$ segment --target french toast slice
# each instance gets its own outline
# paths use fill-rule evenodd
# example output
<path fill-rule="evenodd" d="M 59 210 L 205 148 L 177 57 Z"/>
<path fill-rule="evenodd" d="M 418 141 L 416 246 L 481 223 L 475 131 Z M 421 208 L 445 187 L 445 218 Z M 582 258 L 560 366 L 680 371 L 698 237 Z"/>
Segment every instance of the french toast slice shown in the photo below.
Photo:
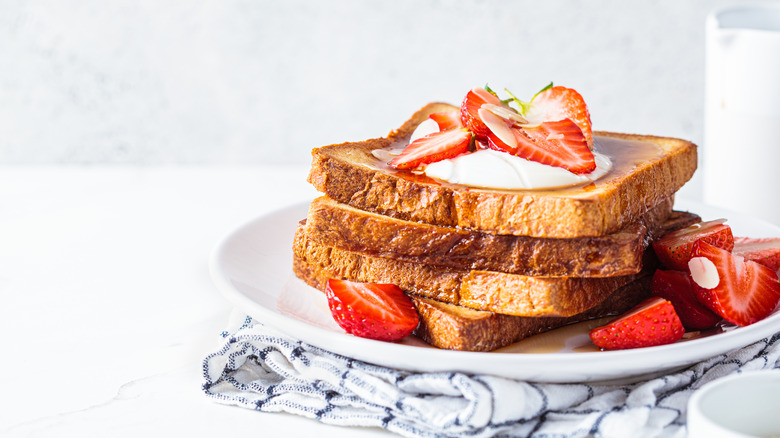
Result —
<path fill-rule="evenodd" d="M 518 316 L 572 316 L 594 307 L 619 288 L 651 272 L 656 265 L 650 251 L 645 251 L 647 258 L 641 272 L 632 275 L 597 278 L 565 277 L 541 277 L 512 274 L 494 271 L 454 269 L 375 256 L 324 245 L 309 237 L 305 225 L 300 224 L 296 232 L 293 245 L 293 251 L 296 257 L 316 270 L 327 273 L 330 277 L 362 282 L 395 284 L 407 292 L 444 302 L 474 309 Z"/>
<path fill-rule="evenodd" d="M 628 310 L 650 294 L 649 284 L 651 277 L 646 275 L 619 288 L 606 299 L 594 307 L 582 313 L 568 317 L 527 317 L 506 315 L 463 307 L 412 294 L 407 294 L 414 304 L 420 318 L 420 322 L 414 334 L 429 344 L 439 348 L 466 351 L 490 351 L 507 346 L 530 336 L 544 332 L 570 324 L 587 320 L 620 314 Z M 311 286 L 323 291 L 331 275 L 326 271 L 312 267 L 296 255 L 293 262 L 293 269 L 296 276 Z"/>
<path fill-rule="evenodd" d="M 531 336 L 575 323 L 624 313 L 649 296 L 651 292 L 650 285 L 652 275 L 645 275 L 619 288 L 596 306 L 582 313 L 569 317 L 520 317 L 470 309 L 414 295 L 409 295 L 420 317 L 420 323 L 413 333 L 429 344 L 439 348 L 466 351 L 491 351 L 511 344 Z"/>
<path fill-rule="evenodd" d="M 459 227 L 491 233 L 553 238 L 567 238 L 601 236 L 617 232 L 669 198 L 690 179 L 697 167 L 696 145 L 687 141 L 674 138 L 604 132 L 595 132 L 595 150 L 610 157 L 614 166 L 607 175 L 589 184 L 574 187 L 546 190 L 508 190 L 478 189 L 441 182 L 417 173 L 392 169 L 374 155 L 374 150 L 405 146 L 416 126 L 432 113 L 459 109 L 451 105 L 432 102 L 419 110 L 398 129 L 391 132 L 387 137 L 315 148 L 308 181 L 319 191 L 338 201 L 359 209 L 405 220 L 449 227 Z"/>
<path fill-rule="evenodd" d="M 531 276 L 564 277 L 607 277 L 636 274 L 641 270 L 644 251 L 654 237 L 666 227 L 680 227 L 700 221 L 698 216 L 684 212 L 672 212 L 673 199 L 666 200 L 620 231 L 605 236 L 559 239 L 493 234 L 452 227 L 445 227 L 407 221 L 361 210 L 323 196 L 311 202 L 306 222 L 306 235 L 324 245 L 375 256 L 410 262 L 460 269 L 493 271 Z"/>

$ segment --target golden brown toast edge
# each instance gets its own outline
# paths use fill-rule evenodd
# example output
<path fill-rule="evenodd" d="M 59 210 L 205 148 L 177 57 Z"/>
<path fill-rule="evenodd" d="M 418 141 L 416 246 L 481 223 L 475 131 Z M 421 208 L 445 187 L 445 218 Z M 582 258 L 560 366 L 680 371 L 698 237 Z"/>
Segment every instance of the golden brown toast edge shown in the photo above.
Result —
<path fill-rule="evenodd" d="M 688 141 L 667 137 L 601 132 L 593 134 L 623 139 L 652 142 L 668 152 L 657 162 L 625 177 L 619 182 L 577 197 L 559 197 L 539 194 L 532 191 L 509 191 L 475 190 L 457 186 L 440 184 L 426 177 L 406 172 L 389 171 L 366 166 L 372 149 L 385 148 L 408 137 L 417 125 L 432 113 L 457 108 L 447 104 L 433 103 L 422 108 L 398 129 L 391 132 L 388 137 L 316 148 L 312 150 L 313 160 L 308 180 L 318 190 L 339 201 L 361 209 L 407 220 L 452 227 L 456 226 L 501 234 L 564 238 L 603 235 L 616 232 L 671 196 L 691 178 L 697 167 L 696 146 Z"/>
<path fill-rule="evenodd" d="M 444 227 L 407 221 L 360 210 L 324 196 L 314 200 L 310 205 L 306 223 L 306 236 L 325 246 L 330 246 L 374 256 L 457 269 L 494 271 L 532 276 L 561 277 L 605 277 L 636 274 L 641 270 L 643 253 L 652 238 L 672 214 L 673 199 L 669 199 L 652 209 L 639 220 L 614 233 L 605 236 L 564 239 L 540 238 L 484 233 L 460 228 Z M 700 221 L 699 217 L 691 213 L 675 212 L 678 223 L 687 218 L 689 224 Z"/>
<path fill-rule="evenodd" d="M 530 336 L 577 322 L 623 313 L 648 296 L 650 276 L 645 276 L 618 289 L 600 304 L 585 312 L 571 317 L 520 317 L 470 309 L 411 294 L 408 294 L 415 306 L 421 321 L 414 334 L 435 347 L 454 350 L 471 351 L 489 351 L 506 346 Z M 293 263 L 294 274 L 312 287 L 323 290 L 329 277 L 329 273 L 313 268 L 295 255 Z"/>
<path fill-rule="evenodd" d="M 643 270 L 639 274 L 600 278 L 559 277 L 537 277 L 490 271 L 453 269 L 368 255 L 320 244 L 307 235 L 305 226 L 301 224 L 296 231 L 292 251 L 301 260 L 321 272 L 327 272 L 330 277 L 365 282 L 395 284 L 405 291 L 436 300 L 475 309 L 519 316 L 572 316 L 594 307 L 617 289 L 650 272 L 655 265 L 650 257 L 646 259 Z"/>
<path fill-rule="evenodd" d="M 580 314 L 569 317 L 520 317 L 470 309 L 414 295 L 410 296 L 420 316 L 420 323 L 414 333 L 426 342 L 439 348 L 470 351 L 491 351 L 511 344 L 531 336 L 575 323 L 624 313 L 650 295 L 650 281 L 653 276 L 647 275 L 619 288 L 598 305 Z"/>

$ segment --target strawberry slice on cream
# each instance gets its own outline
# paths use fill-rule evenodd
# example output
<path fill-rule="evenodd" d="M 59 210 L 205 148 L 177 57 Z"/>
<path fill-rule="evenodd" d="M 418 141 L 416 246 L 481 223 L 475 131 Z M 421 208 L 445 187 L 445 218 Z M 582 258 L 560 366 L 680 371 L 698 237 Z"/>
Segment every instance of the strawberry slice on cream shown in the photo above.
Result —
<path fill-rule="evenodd" d="M 432 177 L 459 184 L 489 188 L 529 189 L 563 187 L 592 181 L 604 175 L 611 167 L 608 157 L 598 157 L 592 150 L 593 141 L 589 114 L 581 96 L 574 90 L 550 85 L 538 93 L 529 103 L 523 102 L 511 95 L 510 99 L 502 100 L 489 88 L 474 88 L 468 92 L 460 107 L 460 121 L 457 120 L 457 111 L 433 114 L 419 127 L 429 136 L 435 124 L 441 133 L 457 129 L 465 130 L 473 134 L 474 144 L 465 152 L 446 154 L 432 153 L 423 160 L 413 160 L 411 165 L 406 160 L 392 159 L 388 164 L 395 168 L 421 171 Z M 509 164 L 501 165 L 502 171 L 513 175 L 509 178 L 464 177 L 459 168 L 470 169 L 476 167 L 490 175 L 494 173 L 491 169 L 482 168 L 485 164 L 498 162 Z M 488 157 L 487 148 L 518 158 L 518 163 L 492 156 Z M 418 143 L 422 134 L 415 131 L 412 142 L 407 148 L 419 149 Z M 548 168 L 559 168 L 563 173 L 542 170 Z M 544 166 L 525 166 L 524 161 Z M 536 173 L 545 175 L 540 183 Z M 550 173 L 561 175 L 551 179 Z M 405 149 L 400 155 L 410 155 Z M 455 137 L 452 133 L 441 137 Z M 513 102 L 520 110 L 511 107 Z"/>

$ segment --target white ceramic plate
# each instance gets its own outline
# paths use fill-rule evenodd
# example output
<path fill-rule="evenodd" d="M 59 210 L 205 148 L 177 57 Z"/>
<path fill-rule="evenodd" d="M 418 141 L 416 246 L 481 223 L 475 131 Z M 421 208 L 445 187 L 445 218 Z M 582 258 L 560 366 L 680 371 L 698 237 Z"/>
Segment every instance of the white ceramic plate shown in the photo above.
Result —
<path fill-rule="evenodd" d="M 220 292 L 238 308 L 260 321 L 308 343 L 344 355 L 380 365 L 413 371 L 457 371 L 469 373 L 481 373 L 542 382 L 575 382 L 634 379 L 679 368 L 751 343 L 780 332 L 780 311 L 753 325 L 729 330 L 708 336 L 685 340 L 669 345 L 622 351 L 597 351 L 590 343 L 587 332 L 599 322 L 585 322 L 533 337 L 495 352 L 486 353 L 450 351 L 433 348 L 411 335 L 399 343 L 390 343 L 365 339 L 346 334 L 331 318 L 324 294 L 306 285 L 292 274 L 292 244 L 294 232 L 298 222 L 307 216 L 307 204 L 300 204 L 257 218 L 229 234 L 214 250 L 210 264 L 211 275 Z M 736 236 L 780 237 L 780 228 L 753 218 L 694 202 L 678 201 L 674 208 L 695 212 L 705 220 L 726 217 Z"/>

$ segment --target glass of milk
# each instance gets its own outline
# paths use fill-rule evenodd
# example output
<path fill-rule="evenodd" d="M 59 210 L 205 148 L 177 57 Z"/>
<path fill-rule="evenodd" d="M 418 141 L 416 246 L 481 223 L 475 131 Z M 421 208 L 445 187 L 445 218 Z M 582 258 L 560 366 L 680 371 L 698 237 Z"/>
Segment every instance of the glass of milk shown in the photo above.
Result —
<path fill-rule="evenodd" d="M 780 4 L 732 6 L 714 11 L 706 19 L 706 38 L 705 136 L 702 150 L 703 194 L 705 202 L 720 207 L 749 214 L 780 225 Z"/>

